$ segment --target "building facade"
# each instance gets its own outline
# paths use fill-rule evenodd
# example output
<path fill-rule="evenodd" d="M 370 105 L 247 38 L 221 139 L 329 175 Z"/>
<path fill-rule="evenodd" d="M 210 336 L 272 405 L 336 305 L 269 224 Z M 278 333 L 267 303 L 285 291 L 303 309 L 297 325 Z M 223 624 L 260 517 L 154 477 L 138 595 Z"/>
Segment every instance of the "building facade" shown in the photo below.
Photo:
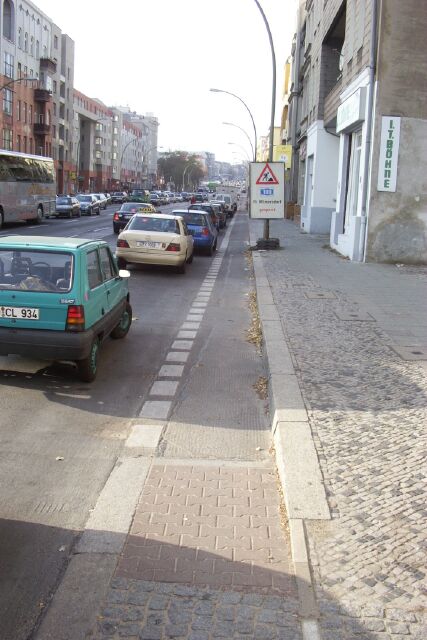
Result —
<path fill-rule="evenodd" d="M 416 263 L 427 261 L 426 179 L 421 160 L 426 140 L 426 106 L 427 66 L 423 36 L 427 23 L 427 5 L 413 0 L 403 3 L 393 0 L 309 0 L 300 3 L 292 53 L 292 82 L 288 100 L 288 142 L 293 146 L 293 160 L 289 190 L 292 198 L 301 205 L 301 228 L 308 233 L 330 233 L 330 246 L 351 260 Z"/>
<path fill-rule="evenodd" d="M 68 191 L 72 148 L 70 129 L 73 116 L 72 109 L 72 92 L 74 72 L 74 43 L 52 21 L 32 3 L 27 0 L 2 0 L 0 18 L 0 53 L 1 65 L 0 86 L 4 87 L 1 93 L 2 102 L 0 114 L 1 148 L 55 158 L 58 192 Z"/>

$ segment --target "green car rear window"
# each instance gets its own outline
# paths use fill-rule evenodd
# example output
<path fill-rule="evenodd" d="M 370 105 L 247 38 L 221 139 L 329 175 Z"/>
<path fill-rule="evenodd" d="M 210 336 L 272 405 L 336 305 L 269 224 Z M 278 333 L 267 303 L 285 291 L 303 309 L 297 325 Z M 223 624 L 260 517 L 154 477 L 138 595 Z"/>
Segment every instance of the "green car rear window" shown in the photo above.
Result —
<path fill-rule="evenodd" d="M 14 290 L 59 293 L 69 292 L 72 286 L 73 260 L 72 254 L 65 252 L 31 250 L 21 249 L 0 249 L 0 290 Z"/>

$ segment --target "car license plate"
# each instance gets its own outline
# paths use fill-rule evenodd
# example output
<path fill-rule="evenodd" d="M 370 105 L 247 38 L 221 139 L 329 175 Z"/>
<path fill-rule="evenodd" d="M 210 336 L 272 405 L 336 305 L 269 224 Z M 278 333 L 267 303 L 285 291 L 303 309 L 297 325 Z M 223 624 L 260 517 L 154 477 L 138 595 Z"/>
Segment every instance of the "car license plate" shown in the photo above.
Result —
<path fill-rule="evenodd" d="M 12 319 L 39 320 L 39 309 L 35 308 L 16 307 L 12 307 L 0 306 L 0 318 Z"/>
<path fill-rule="evenodd" d="M 137 243 L 136 243 L 138 247 L 151 248 L 161 248 L 163 245 L 164 244 L 160 242 L 148 241 L 137 241 Z"/>

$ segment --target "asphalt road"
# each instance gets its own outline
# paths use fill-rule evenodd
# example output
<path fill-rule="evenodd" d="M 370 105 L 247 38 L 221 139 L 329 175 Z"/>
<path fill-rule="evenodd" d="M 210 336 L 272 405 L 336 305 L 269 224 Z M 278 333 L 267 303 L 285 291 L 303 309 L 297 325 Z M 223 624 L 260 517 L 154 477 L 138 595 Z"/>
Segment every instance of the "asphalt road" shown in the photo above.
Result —
<path fill-rule="evenodd" d="M 150 388 L 210 266 L 212 258 L 197 255 L 184 276 L 165 268 L 133 266 L 129 285 L 134 318 L 130 333 L 124 341 L 107 340 L 102 347 L 97 380 L 91 384 L 80 383 L 73 367 L 67 364 L 36 367 L 25 371 L 9 371 L 5 359 L 0 358 L 0 604 L 1 640 L 28 640 L 67 568 L 71 552 L 120 454 L 132 421 L 139 413 Z M 224 434 L 228 434 L 229 445 L 226 457 L 247 459 L 266 439 L 264 409 L 251 387 L 263 370 L 252 346 L 242 349 L 250 319 L 246 303 L 250 282 L 243 251 L 248 237 L 246 215 L 237 215 L 221 272 L 198 347 L 191 353 L 187 377 L 175 402 L 176 408 L 167 429 L 163 452 L 167 457 L 216 457 L 223 450 Z M 14 225 L 2 229 L 0 236 L 11 234 L 69 236 L 106 239 L 114 249 L 117 236 L 112 233 L 112 215 L 118 207 L 111 205 L 100 216 L 47 220 L 41 225 L 28 226 Z M 252 398 L 243 411 L 235 412 L 239 380 L 243 380 L 246 391 Z M 178 203 L 161 208 L 164 212 L 185 206 Z M 253 435 L 247 436 L 247 426 Z M 215 410 L 220 401 L 221 411 Z"/>

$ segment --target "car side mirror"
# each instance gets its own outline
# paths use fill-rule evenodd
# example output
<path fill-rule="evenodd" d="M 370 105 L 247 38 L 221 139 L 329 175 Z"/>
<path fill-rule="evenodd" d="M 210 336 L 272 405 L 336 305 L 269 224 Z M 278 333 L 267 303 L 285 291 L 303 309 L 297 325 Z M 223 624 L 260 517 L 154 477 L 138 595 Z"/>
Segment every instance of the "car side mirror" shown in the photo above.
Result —
<path fill-rule="evenodd" d="M 120 271 L 119 269 L 119 275 L 120 277 L 125 279 L 130 277 L 131 276 L 130 271 L 125 269 L 121 269 Z"/>

